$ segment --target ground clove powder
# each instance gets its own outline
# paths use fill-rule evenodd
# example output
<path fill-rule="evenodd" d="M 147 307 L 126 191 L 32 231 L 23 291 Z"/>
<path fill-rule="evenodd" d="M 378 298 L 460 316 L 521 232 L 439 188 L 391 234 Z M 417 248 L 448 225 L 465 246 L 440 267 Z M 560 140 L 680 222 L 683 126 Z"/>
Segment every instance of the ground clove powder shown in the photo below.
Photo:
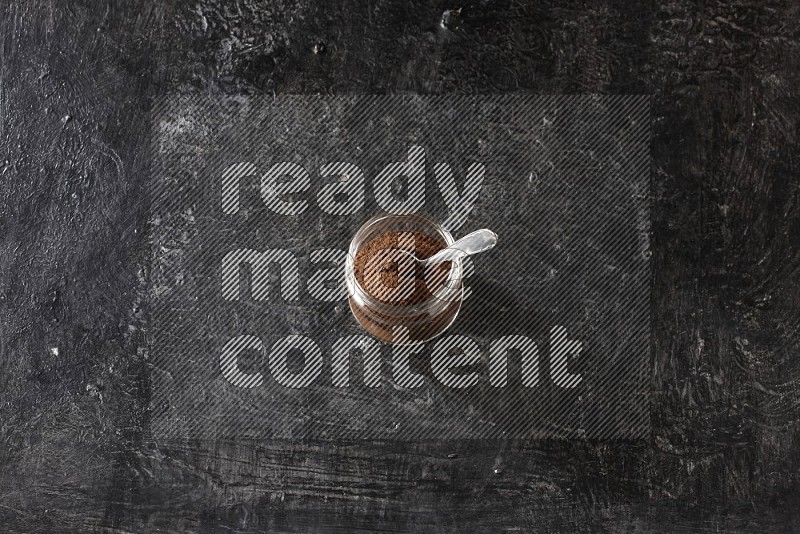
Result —
<path fill-rule="evenodd" d="M 355 277 L 359 283 L 371 296 L 384 302 L 388 302 L 379 291 L 370 291 L 370 288 L 396 288 L 400 282 L 400 264 L 392 258 L 385 258 L 371 268 L 367 268 L 370 259 L 390 249 L 408 250 L 420 259 L 425 259 L 447 246 L 445 241 L 440 237 L 420 232 L 406 232 L 390 231 L 376 237 L 358 249 L 354 264 Z M 391 301 L 391 304 L 398 306 L 409 306 L 421 303 L 431 298 L 445 284 L 451 265 L 449 261 L 431 266 L 426 280 L 424 267 L 418 262 L 414 262 L 414 289 L 411 294 L 401 299 Z M 409 234 L 413 235 L 413 241 L 408 240 Z M 406 245 L 412 243 L 411 247 Z"/>
<path fill-rule="evenodd" d="M 396 254 L 387 254 L 383 251 L 394 249 L 407 250 L 420 259 L 425 259 L 447 246 L 447 242 L 441 237 L 418 231 L 403 231 L 387 230 L 360 245 L 356 250 L 353 266 L 353 275 L 359 286 L 380 305 L 376 306 L 350 297 L 351 308 L 358 322 L 372 335 L 384 341 L 396 342 L 397 327 L 404 327 L 410 342 L 427 340 L 441 333 L 452 323 L 461 305 L 460 295 L 453 300 L 441 300 L 436 296 L 448 283 L 452 262 L 445 262 L 425 268 L 419 262 L 413 261 L 414 286 L 412 291 L 397 300 L 397 295 L 386 293 L 386 288 L 396 288 L 400 282 L 401 268 Z M 377 254 L 382 256 L 370 262 Z M 460 291 L 460 279 L 456 283 Z"/>

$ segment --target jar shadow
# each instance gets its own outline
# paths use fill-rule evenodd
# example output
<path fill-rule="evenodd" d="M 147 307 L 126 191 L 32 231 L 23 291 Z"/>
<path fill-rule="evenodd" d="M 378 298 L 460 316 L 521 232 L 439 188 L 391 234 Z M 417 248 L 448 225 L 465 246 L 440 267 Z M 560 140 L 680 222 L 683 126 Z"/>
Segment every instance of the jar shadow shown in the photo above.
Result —
<path fill-rule="evenodd" d="M 456 409 L 451 413 L 472 413 L 469 417 L 475 437 L 523 437 L 530 438 L 573 435 L 576 431 L 566 423 L 570 417 L 569 408 L 574 392 L 565 392 L 554 386 L 549 379 L 548 343 L 550 315 L 521 302 L 517 295 L 503 286 L 478 276 L 469 277 L 470 297 L 466 299 L 456 322 L 444 335 L 457 334 L 473 339 L 481 348 L 481 364 L 464 370 L 481 373 L 481 384 L 469 388 L 454 389 L 433 381 L 439 401 Z M 504 386 L 490 385 L 488 377 L 489 352 L 492 342 L 509 335 L 523 336 L 536 344 L 538 359 L 536 363 L 538 380 L 535 386 L 523 385 L 522 352 L 516 348 L 507 351 L 507 380 Z"/>

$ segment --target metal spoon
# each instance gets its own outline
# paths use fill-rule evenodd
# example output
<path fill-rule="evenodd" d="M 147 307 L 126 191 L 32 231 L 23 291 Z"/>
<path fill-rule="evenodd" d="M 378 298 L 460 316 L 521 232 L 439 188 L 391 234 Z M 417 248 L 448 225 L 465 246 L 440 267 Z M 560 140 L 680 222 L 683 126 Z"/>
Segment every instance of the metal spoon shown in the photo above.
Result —
<path fill-rule="evenodd" d="M 413 253 L 403 250 L 399 251 L 413 257 L 424 266 L 437 263 L 454 260 L 465 256 L 472 255 L 489 250 L 495 246 L 497 241 L 497 236 L 493 231 L 486 229 L 480 229 L 469 234 L 456 241 L 451 245 L 439 251 L 428 258 L 423 260 L 416 257 Z"/>

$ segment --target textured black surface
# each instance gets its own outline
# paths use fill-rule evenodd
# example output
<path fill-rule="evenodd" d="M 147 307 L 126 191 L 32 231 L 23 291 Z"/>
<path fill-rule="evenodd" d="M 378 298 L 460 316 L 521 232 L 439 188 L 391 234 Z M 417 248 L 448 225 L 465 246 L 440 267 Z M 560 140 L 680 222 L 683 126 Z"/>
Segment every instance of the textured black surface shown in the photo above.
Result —
<path fill-rule="evenodd" d="M 636 438 L 649 435 L 650 318 L 649 173 L 649 98 L 638 95 L 602 97 L 507 95 L 320 97 L 253 97 L 211 98 L 190 94 L 168 98 L 154 106 L 151 178 L 148 345 L 151 393 L 151 428 L 154 438 L 267 438 L 424 441 L 459 438 Z M 427 343 L 412 365 L 425 379 L 421 387 L 404 389 L 390 367 L 394 357 L 388 344 L 378 349 L 385 361 L 380 387 L 366 387 L 359 376 L 346 389 L 332 385 L 333 345 L 346 336 L 366 335 L 348 308 L 344 262 L 352 238 L 366 220 L 379 212 L 377 176 L 390 162 L 407 160 L 410 146 L 419 147 L 424 155 L 415 190 L 422 192 L 419 209 L 442 221 L 456 238 L 487 226 L 502 236 L 493 251 L 471 258 L 465 284 L 469 292 L 446 339 Z M 507 388 L 491 387 L 487 364 L 478 366 L 482 384 L 459 390 L 442 385 L 431 372 L 432 352 L 462 336 L 488 361 L 491 342 L 516 334 L 536 346 L 536 387 L 522 387 L 521 353 L 511 356 Z M 274 344 L 289 335 L 300 336 L 319 351 L 320 373 L 306 388 L 288 388 L 274 381 Z M 277 213 L 260 198 L 260 177 L 272 167 L 288 160 L 309 174 L 309 190 L 291 195 L 303 210 L 296 214 Z M 347 183 L 360 189 L 365 204 L 348 215 L 323 211 L 321 166 L 338 160 L 357 165 L 362 178 L 350 177 Z M 472 164 L 484 168 L 467 217 L 452 223 L 435 164 L 445 163 L 462 184 Z M 231 252 L 281 250 L 286 260 L 263 277 L 255 266 L 237 268 L 237 298 L 223 297 L 222 265 Z M 321 265 L 310 260 L 313 249 L 335 248 L 343 256 L 337 269 L 340 295 L 323 302 L 311 296 L 311 278 Z M 262 375 L 259 387 L 235 387 L 221 372 L 223 347 L 243 336 L 253 336 L 266 350 L 240 353 L 237 368 Z M 582 381 L 576 388 L 559 386 L 552 377 L 560 374 L 550 333 L 555 326 L 582 345 L 565 366 Z M 224 213 L 222 189 L 239 191 L 238 213 Z M 249 177 L 225 181 L 226 168 L 244 163 L 253 167 Z M 314 366 L 295 352 L 296 372 Z M 350 370 L 361 375 L 360 354 Z"/>
<path fill-rule="evenodd" d="M 417 531 L 679 530 L 732 531 L 800 529 L 800 363 L 798 353 L 800 207 L 798 194 L 799 8 L 794 1 L 670 2 L 459 3 L 385 2 L 145 2 L 9 0 L 0 5 L 0 247 L 0 348 L 3 368 L 0 389 L 0 520 L 4 531 L 294 531 L 302 532 Z M 653 94 L 653 336 L 652 437 L 646 442 L 446 442 L 417 445 L 193 442 L 171 447 L 147 441 L 149 384 L 142 346 L 144 257 L 146 225 L 146 113 L 153 93 L 184 85 L 217 92 L 318 93 L 585 92 Z"/>

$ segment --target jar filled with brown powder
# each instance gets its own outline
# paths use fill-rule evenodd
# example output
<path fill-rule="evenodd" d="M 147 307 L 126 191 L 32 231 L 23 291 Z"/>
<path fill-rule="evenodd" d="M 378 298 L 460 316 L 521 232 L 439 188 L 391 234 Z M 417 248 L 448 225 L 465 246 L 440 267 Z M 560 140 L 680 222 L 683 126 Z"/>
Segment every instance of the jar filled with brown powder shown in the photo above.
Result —
<path fill-rule="evenodd" d="M 424 260 L 455 241 L 449 232 L 427 216 L 420 214 L 399 215 L 383 214 L 369 219 L 358 231 L 351 242 L 345 268 L 345 275 L 350 307 L 357 321 L 369 333 L 380 340 L 398 344 L 426 341 L 439 335 L 454 321 L 462 303 L 462 263 L 460 259 L 424 267 L 406 252 Z"/>

